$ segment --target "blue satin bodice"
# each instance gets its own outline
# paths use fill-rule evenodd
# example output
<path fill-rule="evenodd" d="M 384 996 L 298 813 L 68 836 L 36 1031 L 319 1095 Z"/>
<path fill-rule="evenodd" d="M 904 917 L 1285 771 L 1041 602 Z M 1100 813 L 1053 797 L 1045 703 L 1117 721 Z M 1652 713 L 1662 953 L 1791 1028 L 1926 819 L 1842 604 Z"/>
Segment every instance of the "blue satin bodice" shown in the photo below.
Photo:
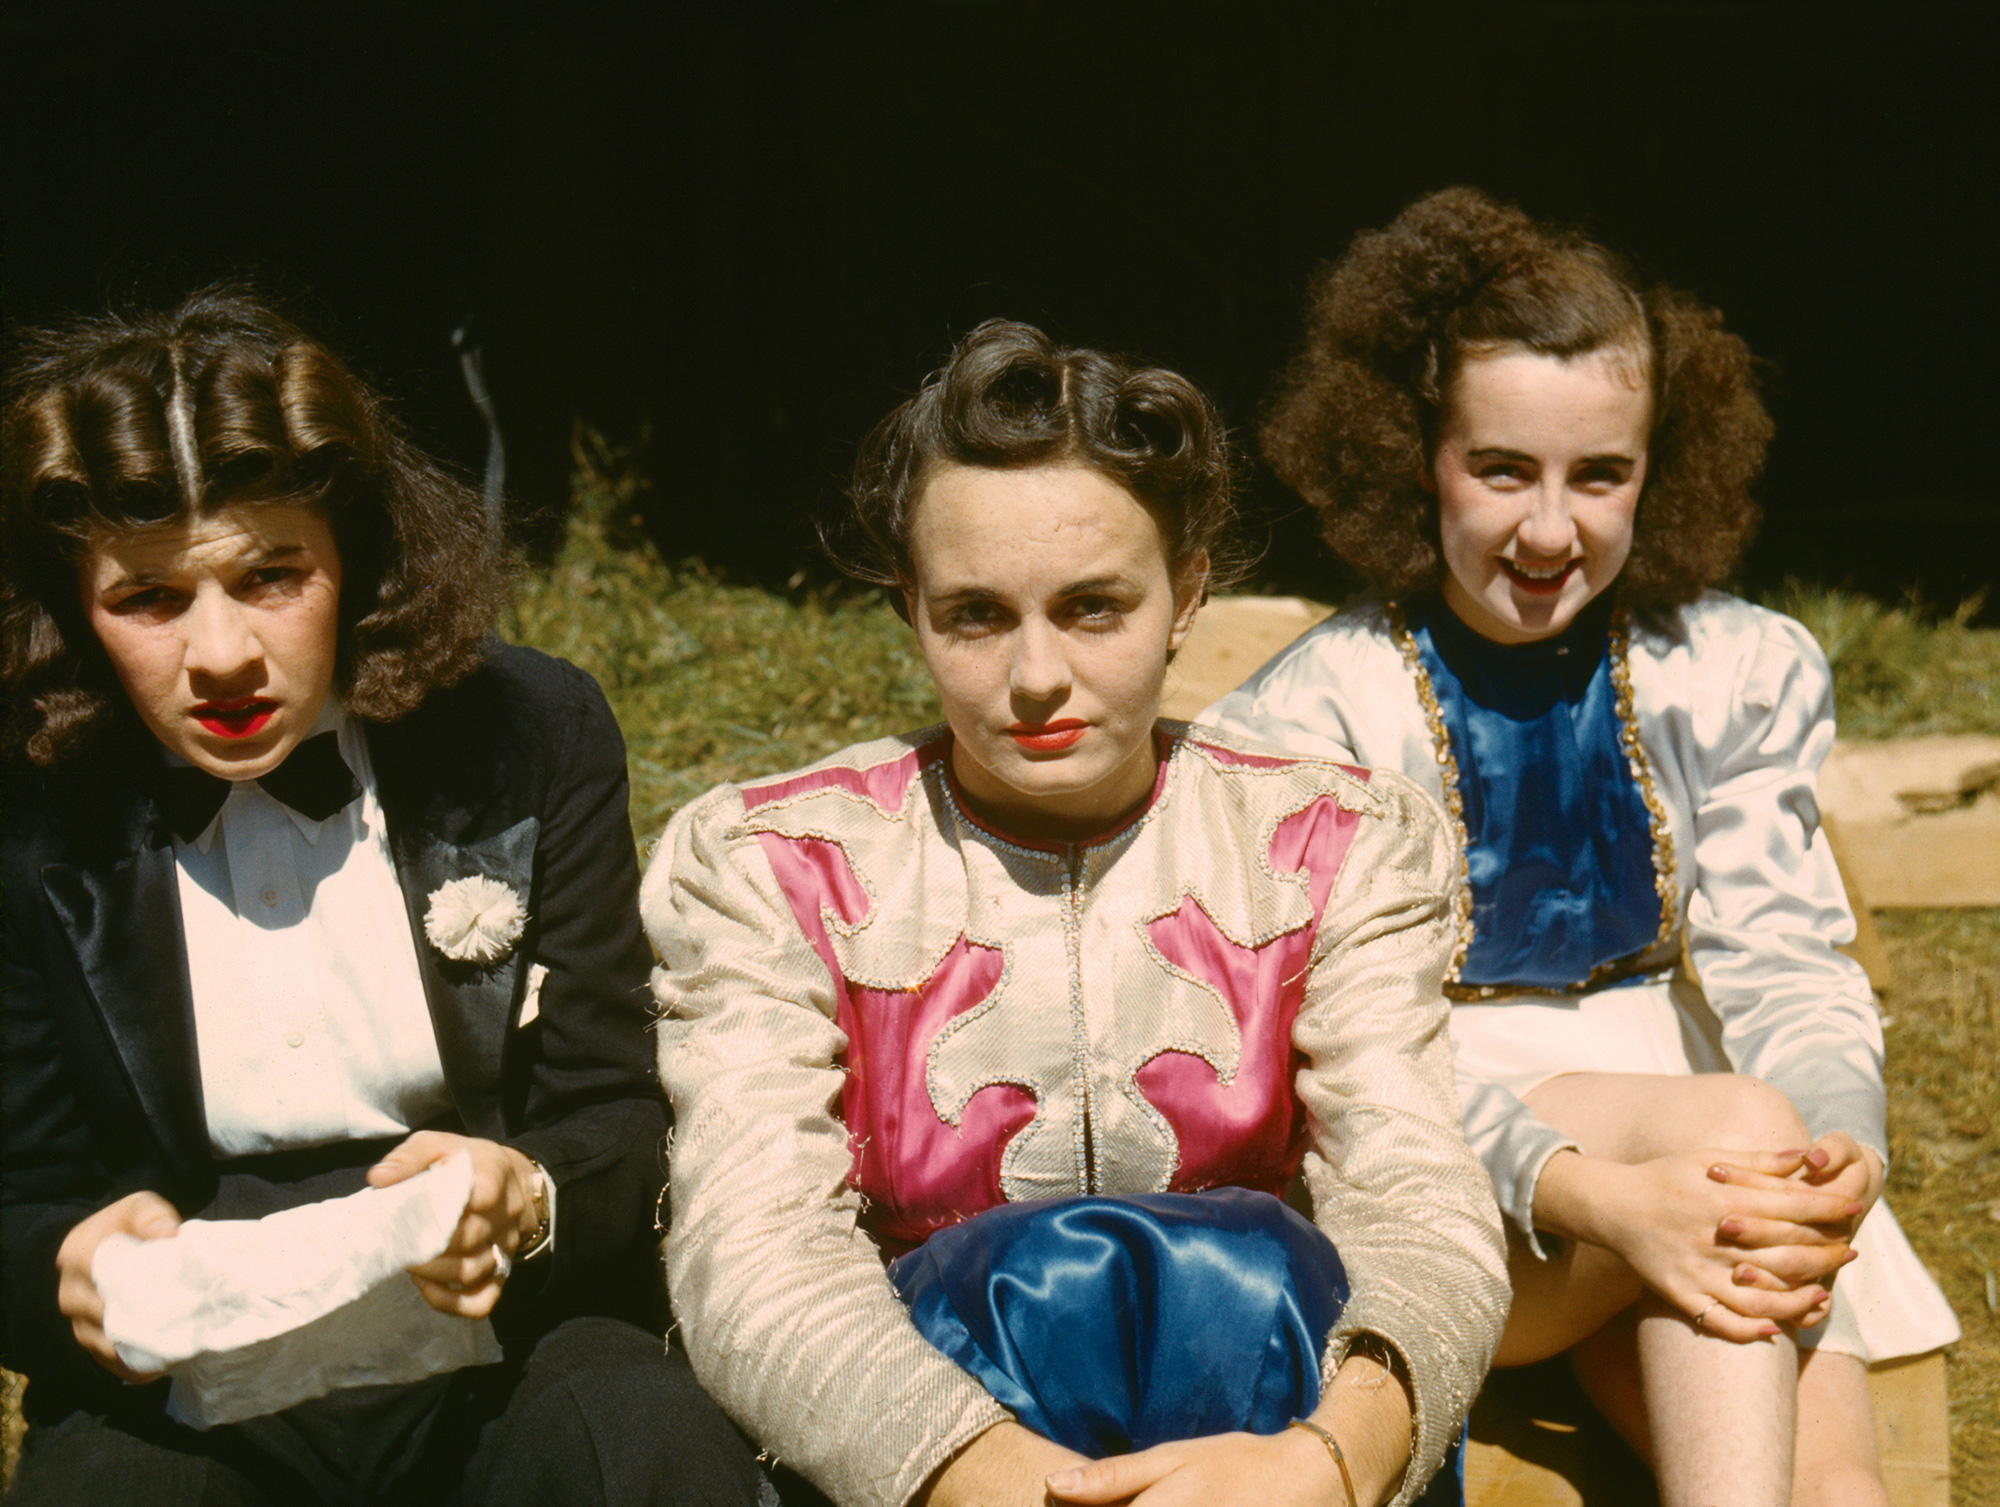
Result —
<path fill-rule="evenodd" d="M 1438 597 L 1411 603 L 1407 618 L 1445 725 L 1462 805 L 1474 931 L 1458 976 L 1463 985 L 1559 990 L 1581 984 L 1596 968 L 1640 952 L 1656 939 L 1660 923 L 1649 813 L 1624 747 L 1609 644 L 1610 605 L 1600 597 L 1560 636 L 1527 645 L 1499 645 L 1470 630 Z"/>

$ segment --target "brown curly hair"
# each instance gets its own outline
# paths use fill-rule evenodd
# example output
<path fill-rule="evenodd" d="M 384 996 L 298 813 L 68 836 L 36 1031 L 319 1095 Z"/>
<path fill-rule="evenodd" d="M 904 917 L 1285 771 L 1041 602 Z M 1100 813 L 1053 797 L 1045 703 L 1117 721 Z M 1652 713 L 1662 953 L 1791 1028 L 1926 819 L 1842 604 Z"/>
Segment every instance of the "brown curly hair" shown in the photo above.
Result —
<path fill-rule="evenodd" d="M 1143 366 L 1093 349 L 1061 347 L 1034 326 L 993 318 L 961 338 L 944 366 L 875 427 L 862 445 L 849 483 L 850 515 L 822 537 L 834 561 L 858 579 L 896 587 L 912 579 L 908 543 L 912 518 L 925 486 L 938 467 L 952 465 L 1004 469 L 1071 463 L 1100 472 L 1147 507 L 1161 529 L 1170 568 L 1177 580 L 1206 553 L 1206 585 L 1221 585 L 1239 575 L 1243 564 L 1227 536 L 1234 517 L 1232 448 L 1215 408 L 1193 383 L 1168 369 Z"/>
<path fill-rule="evenodd" d="M 1616 587 L 1622 601 L 1637 607 L 1683 604 L 1731 572 L 1760 514 L 1749 493 L 1772 433 L 1746 343 L 1723 328 L 1720 312 L 1673 288 L 1643 285 L 1620 258 L 1577 233 L 1542 224 L 1474 189 L 1459 187 L 1420 198 L 1383 230 L 1361 234 L 1343 258 L 1321 268 L 1310 287 L 1305 349 L 1278 381 L 1260 433 L 1272 469 L 1319 511 L 1327 544 L 1379 591 L 1398 596 L 1438 585 L 1444 573 L 1436 495 L 1426 486 L 1444 404 L 1464 360 L 1512 347 L 1563 359 L 1604 351 L 1630 355 L 1653 388 L 1653 429 L 1631 553 Z"/>
<path fill-rule="evenodd" d="M 270 502 L 304 503 L 322 510 L 332 526 L 342 566 L 336 681 L 351 712 L 373 721 L 393 721 L 476 666 L 512 582 L 512 565 L 476 494 L 416 448 L 388 416 L 379 397 L 329 351 L 243 286 L 223 285 L 200 291 L 170 310 L 132 317 L 105 316 L 22 332 L 0 411 L 0 528 L 6 551 L 0 581 L 0 677 L 9 693 L 5 744 L 43 767 L 69 758 L 136 719 L 82 609 L 77 567 L 98 541 L 119 533 L 184 523 L 225 507 Z"/>

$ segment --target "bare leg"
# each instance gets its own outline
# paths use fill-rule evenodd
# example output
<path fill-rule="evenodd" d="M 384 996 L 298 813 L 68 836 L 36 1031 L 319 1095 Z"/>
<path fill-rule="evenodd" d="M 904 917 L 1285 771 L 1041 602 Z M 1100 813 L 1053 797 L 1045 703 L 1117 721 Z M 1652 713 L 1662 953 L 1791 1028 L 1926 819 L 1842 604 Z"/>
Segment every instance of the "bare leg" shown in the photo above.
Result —
<path fill-rule="evenodd" d="M 1651 1460 L 1663 1507 L 1788 1506 L 1792 1501 L 1798 1370 L 1797 1350 L 1788 1334 L 1773 1340 L 1741 1344 L 1700 1334 L 1686 1317 L 1649 1293 L 1639 1304 L 1637 1348 L 1647 1423 L 1655 1445 Z"/>
<path fill-rule="evenodd" d="M 1595 1405 L 1654 1471 L 1663 1504 L 1789 1503 L 1793 1453 L 1785 1447 L 1781 1421 L 1793 1412 L 1793 1389 L 1784 1372 L 1798 1364 L 1790 1340 L 1744 1345 L 1698 1335 L 1682 1314 L 1648 1294 L 1571 1351 L 1573 1369 Z M 1772 1421 L 1763 1448 L 1737 1451 L 1746 1418 Z M 1696 1446 L 1654 1451 L 1655 1430 L 1660 1438 L 1697 1442 Z M 1705 1447 L 1709 1439 L 1723 1443 L 1723 1449 Z"/>
<path fill-rule="evenodd" d="M 1800 1351 L 1792 1501 L 1795 1507 L 1890 1507 L 1881 1476 L 1866 1368 L 1856 1358 L 1841 1354 Z M 1637 1347 L 1638 1313 L 1636 1304 L 1569 1351 L 1573 1369 L 1587 1395 L 1636 1453 L 1650 1463 L 1653 1458 Z"/>
<path fill-rule="evenodd" d="M 1578 1242 L 1565 1245 L 1545 1260 L 1537 1257 L 1521 1241 L 1510 1239 L 1509 1274 L 1514 1292 L 1508 1320 L 1494 1364 L 1500 1368 L 1532 1364 L 1573 1349 L 1637 1301 L 1643 1286 L 1626 1262 L 1605 1248 Z"/>
<path fill-rule="evenodd" d="M 1790 1338 L 1741 1345 L 1699 1333 L 1685 1316 L 1647 1294 L 1624 1263 L 1607 1251 L 1579 1243 L 1554 1262 L 1539 1262 L 1522 1250 L 1513 1262 L 1517 1293 L 1499 1358 L 1506 1364 L 1523 1364 L 1582 1342 L 1638 1298 L 1632 1351 L 1638 1361 L 1639 1407 L 1610 1380 L 1621 1340 L 1613 1333 L 1578 1357 L 1586 1386 L 1610 1405 L 1607 1413 L 1653 1464 L 1664 1507 L 1787 1507 L 1791 1500 L 1796 1425 L 1797 1356 Z M 1575 1074 L 1552 1079 L 1527 1095 L 1538 1116 L 1577 1139 L 1590 1154 L 1630 1164 L 1688 1149 L 1711 1146 L 1776 1151 L 1808 1143 L 1803 1125 L 1789 1103 L 1767 1085 L 1731 1075 L 1667 1076 Z"/>
<path fill-rule="evenodd" d="M 1638 1308 L 1636 1302 L 1570 1351 L 1571 1367 L 1587 1396 L 1641 1459 L 1651 1462 L 1652 1448 L 1639 1369 L 1637 1342 Z"/>
<path fill-rule="evenodd" d="M 1844 1354 L 1804 1352 L 1798 1383 L 1798 1432 L 1794 1500 L 1798 1507 L 1888 1507 L 1889 1499 L 1880 1473 L 1873 1410 L 1866 1369 L 1858 1359 Z"/>

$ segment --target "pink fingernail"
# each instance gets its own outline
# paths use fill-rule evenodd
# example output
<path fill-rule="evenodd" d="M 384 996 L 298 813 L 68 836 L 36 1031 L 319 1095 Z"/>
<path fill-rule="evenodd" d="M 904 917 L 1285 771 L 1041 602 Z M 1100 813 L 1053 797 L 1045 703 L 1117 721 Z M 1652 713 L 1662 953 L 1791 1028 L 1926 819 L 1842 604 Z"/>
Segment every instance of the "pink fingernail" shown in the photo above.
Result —
<path fill-rule="evenodd" d="M 1723 1219 L 1717 1226 L 1719 1234 L 1727 1237 L 1734 1238 L 1742 1234 L 1742 1226 L 1734 1216 Z"/>
<path fill-rule="evenodd" d="M 1774 1154 L 1783 1159 L 1803 1159 L 1807 1154 L 1807 1149 L 1802 1148 L 1781 1151 Z"/>
<path fill-rule="evenodd" d="M 1848 1217 L 1856 1216 L 1863 1212 L 1865 1205 L 1857 1200 L 1849 1202 L 1844 1211 Z"/>
<path fill-rule="evenodd" d="M 1814 1148 L 1805 1158 L 1817 1168 L 1824 1168 L 1830 1160 L 1829 1154 L 1822 1148 Z"/>
<path fill-rule="evenodd" d="M 1779 1326 L 1772 1324 L 1768 1324 L 1761 1330 L 1761 1337 L 1768 1339 L 1777 1337 L 1782 1332 Z"/>
<path fill-rule="evenodd" d="M 1851 1247 L 1843 1254 L 1842 1261 L 1843 1265 L 1850 1263 L 1858 1259 L 1859 1254 L 1858 1250 Z"/>
<path fill-rule="evenodd" d="M 1081 1483 L 1081 1474 L 1079 1470 L 1072 1468 L 1050 1475 L 1047 1479 L 1047 1484 L 1050 1490 L 1059 1494 L 1075 1490 Z"/>
<path fill-rule="evenodd" d="M 1725 1183 L 1730 1180 L 1729 1168 L 1723 1164 L 1713 1164 L 1707 1171 L 1707 1175 L 1714 1181 Z"/>

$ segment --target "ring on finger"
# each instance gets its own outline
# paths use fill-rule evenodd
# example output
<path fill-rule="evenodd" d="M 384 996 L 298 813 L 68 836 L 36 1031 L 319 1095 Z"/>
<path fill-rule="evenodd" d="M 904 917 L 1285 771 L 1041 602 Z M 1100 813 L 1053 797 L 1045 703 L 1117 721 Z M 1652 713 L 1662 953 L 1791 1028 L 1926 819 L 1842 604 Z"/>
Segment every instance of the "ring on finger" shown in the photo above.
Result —
<path fill-rule="evenodd" d="M 1707 1314 L 1715 1307 L 1720 1304 L 1721 1299 L 1713 1299 L 1694 1317 L 1693 1324 L 1694 1330 L 1698 1333 L 1705 1333 L 1705 1322 Z"/>

